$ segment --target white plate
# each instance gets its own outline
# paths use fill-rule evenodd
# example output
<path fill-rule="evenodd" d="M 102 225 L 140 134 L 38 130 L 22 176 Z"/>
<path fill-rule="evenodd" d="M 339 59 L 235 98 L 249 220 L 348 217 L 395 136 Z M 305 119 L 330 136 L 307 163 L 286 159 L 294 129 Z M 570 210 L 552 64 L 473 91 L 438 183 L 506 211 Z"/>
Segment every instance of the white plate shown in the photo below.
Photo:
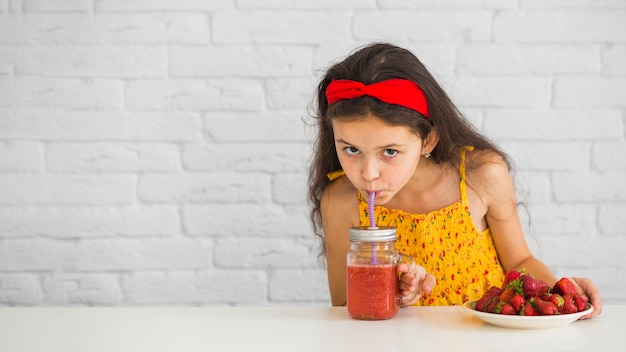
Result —
<path fill-rule="evenodd" d="M 471 301 L 464 304 L 463 308 L 470 313 L 476 316 L 482 320 L 493 325 L 507 328 L 518 329 L 538 329 L 555 328 L 569 324 L 590 313 L 593 311 L 593 307 L 589 303 L 587 309 L 583 311 L 575 313 L 558 315 L 544 316 L 530 316 L 508 315 L 504 315 L 492 313 L 488 313 L 475 310 L 474 307 L 476 301 Z"/>

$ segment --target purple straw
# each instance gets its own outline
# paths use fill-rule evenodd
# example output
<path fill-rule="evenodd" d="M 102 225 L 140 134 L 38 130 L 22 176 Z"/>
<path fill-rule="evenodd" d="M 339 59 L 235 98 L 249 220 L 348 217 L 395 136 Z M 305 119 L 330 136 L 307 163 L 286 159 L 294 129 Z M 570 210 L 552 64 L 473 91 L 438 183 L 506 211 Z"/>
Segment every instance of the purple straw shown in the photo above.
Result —
<path fill-rule="evenodd" d="M 370 192 L 369 195 L 368 212 L 370 224 L 370 229 L 376 229 L 376 221 L 375 219 L 374 208 L 375 192 Z"/>
<path fill-rule="evenodd" d="M 370 192 L 369 195 L 368 209 L 368 213 L 370 224 L 370 225 L 369 229 L 373 229 L 371 230 L 377 229 L 376 224 L 374 210 L 374 208 L 375 192 Z M 371 261 L 370 259 L 371 264 L 377 264 L 376 249 L 375 245 L 376 244 L 372 243 L 371 254 Z"/>

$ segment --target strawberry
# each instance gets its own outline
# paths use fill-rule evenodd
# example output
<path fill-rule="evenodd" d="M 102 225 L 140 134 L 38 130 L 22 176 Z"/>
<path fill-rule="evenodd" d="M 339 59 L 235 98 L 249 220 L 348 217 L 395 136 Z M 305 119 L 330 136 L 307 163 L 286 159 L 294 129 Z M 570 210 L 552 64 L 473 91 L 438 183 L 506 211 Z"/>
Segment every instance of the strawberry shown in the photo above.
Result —
<path fill-rule="evenodd" d="M 578 310 L 575 304 L 572 296 L 567 294 L 562 296 L 562 298 L 564 302 L 563 306 L 559 309 L 559 313 L 562 314 L 567 314 L 576 313 Z"/>
<path fill-rule="evenodd" d="M 503 304 L 499 305 L 500 309 L 499 314 L 506 315 L 516 315 L 517 313 L 512 305 L 508 303 L 502 302 L 501 303 Z"/>
<path fill-rule="evenodd" d="M 479 299 L 477 300 L 475 304 L 474 309 L 478 311 L 485 311 L 485 308 L 490 299 L 494 298 L 486 295 L 484 295 Z"/>
<path fill-rule="evenodd" d="M 502 286 L 503 289 L 507 287 L 509 284 L 511 282 L 515 280 L 521 276 L 521 272 L 516 270 L 509 270 L 505 275 L 505 277 Z"/>
<path fill-rule="evenodd" d="M 501 306 L 505 303 L 498 300 L 494 300 L 496 301 L 490 301 L 488 305 L 489 305 L 489 309 L 485 312 L 491 313 L 494 313 L 499 314 L 501 307 Z"/>
<path fill-rule="evenodd" d="M 587 303 L 585 299 L 581 296 L 579 295 L 575 295 L 573 296 L 572 296 L 574 303 L 577 309 L 577 311 L 584 311 L 587 307 Z"/>
<path fill-rule="evenodd" d="M 522 308 L 519 313 L 519 315 L 526 316 L 535 316 L 539 315 L 535 308 L 534 307 L 530 302 L 526 302 Z"/>
<path fill-rule="evenodd" d="M 514 310 L 518 313 L 520 313 L 520 312 L 525 305 L 526 301 L 522 294 L 515 294 L 509 303 L 513 306 Z"/>
<path fill-rule="evenodd" d="M 493 286 L 484 294 L 484 296 L 491 297 L 498 297 L 501 295 L 502 291 L 501 287 Z"/>
<path fill-rule="evenodd" d="M 474 308 L 475 310 L 487 312 L 485 311 L 489 311 L 486 309 L 491 300 L 494 299 L 499 302 L 500 296 L 502 291 L 500 287 L 494 286 L 492 286 L 488 291 L 484 293 L 482 297 L 476 301 Z"/>
<path fill-rule="evenodd" d="M 500 302 L 499 298 L 495 297 L 491 297 L 487 303 L 486 303 L 484 312 L 493 312 L 497 306 Z"/>
<path fill-rule="evenodd" d="M 539 296 L 549 291 L 549 288 L 545 282 L 541 280 L 535 278 L 534 276 L 526 274 L 521 276 L 523 292 L 526 298 L 537 296 Z"/>
<path fill-rule="evenodd" d="M 537 311 L 539 315 L 556 315 L 558 314 L 558 310 L 556 306 L 551 302 L 542 300 L 542 299 L 538 297 L 535 297 L 530 300 L 533 301 Z"/>
<path fill-rule="evenodd" d="M 552 293 L 546 292 L 544 293 L 540 294 L 542 295 L 536 296 L 545 301 L 549 301 L 550 299 L 550 295 L 551 297 Z"/>
<path fill-rule="evenodd" d="M 561 295 L 569 295 L 573 297 L 573 296 L 578 295 L 576 288 L 573 282 L 569 280 L 570 279 L 563 277 L 565 278 L 562 278 L 553 285 L 552 292 L 557 293 Z"/>
<path fill-rule="evenodd" d="M 504 302 L 510 303 L 512 298 L 516 295 L 515 288 L 510 286 L 505 289 L 502 292 L 500 296 L 500 300 Z"/>
<path fill-rule="evenodd" d="M 553 294 L 548 293 L 541 296 L 544 301 L 547 301 L 551 302 L 556 306 L 560 313 L 565 303 L 564 299 L 561 295 L 553 293 Z"/>
<path fill-rule="evenodd" d="M 516 315 L 516 313 L 513 307 L 508 303 L 501 301 L 499 301 L 495 307 L 490 311 L 492 313 L 506 315 Z"/>

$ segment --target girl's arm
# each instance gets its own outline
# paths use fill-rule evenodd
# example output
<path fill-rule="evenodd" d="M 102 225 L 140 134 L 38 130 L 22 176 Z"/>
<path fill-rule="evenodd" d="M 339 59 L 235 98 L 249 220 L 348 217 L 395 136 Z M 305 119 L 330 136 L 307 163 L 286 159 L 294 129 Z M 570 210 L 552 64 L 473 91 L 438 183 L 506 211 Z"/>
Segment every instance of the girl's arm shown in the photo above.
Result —
<path fill-rule="evenodd" d="M 481 179 L 477 183 L 481 194 L 486 204 L 486 211 L 485 218 L 494 240 L 500 261 L 505 271 L 513 269 L 519 270 L 525 268 L 526 272 L 531 273 L 551 286 L 558 280 L 547 266 L 533 256 L 526 242 L 517 209 L 514 186 L 507 166 L 501 158 L 490 156 L 488 162 L 475 171 L 474 180 Z"/>
<path fill-rule="evenodd" d="M 350 246 L 349 237 L 349 229 L 354 226 L 359 226 L 359 220 L 357 191 L 346 177 L 341 177 L 332 182 L 326 189 L 321 198 L 321 205 L 322 227 L 324 234 L 324 241 L 326 253 L 326 259 L 329 289 L 333 306 L 339 306 L 346 305 L 347 301 L 346 294 L 346 257 Z"/>
<path fill-rule="evenodd" d="M 527 245 L 517 210 L 514 186 L 508 168 L 502 159 L 498 157 L 494 160 L 492 156 L 489 161 L 474 171 L 472 176 L 478 192 L 485 203 L 486 209 L 485 219 L 489 227 L 494 240 L 499 259 L 505 272 L 512 269 L 519 270 L 523 269 L 527 272 L 546 282 L 549 286 L 553 286 L 558 279 L 545 264 L 533 256 Z M 594 305 L 594 312 L 588 318 L 600 314 L 602 307 L 602 300 L 598 290 L 591 280 L 583 278 L 573 279 L 580 291 Z"/>

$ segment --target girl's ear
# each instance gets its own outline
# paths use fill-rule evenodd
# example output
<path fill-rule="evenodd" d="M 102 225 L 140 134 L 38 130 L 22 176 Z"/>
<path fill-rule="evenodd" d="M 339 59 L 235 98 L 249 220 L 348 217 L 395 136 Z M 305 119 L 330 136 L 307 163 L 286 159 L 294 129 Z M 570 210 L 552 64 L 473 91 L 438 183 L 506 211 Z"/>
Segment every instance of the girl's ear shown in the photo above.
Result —
<path fill-rule="evenodd" d="M 432 127 L 432 128 L 428 135 L 424 138 L 423 142 L 422 153 L 424 154 L 429 153 L 433 152 L 432 151 L 437 145 L 439 141 L 439 135 L 438 131 L 436 127 Z"/>

